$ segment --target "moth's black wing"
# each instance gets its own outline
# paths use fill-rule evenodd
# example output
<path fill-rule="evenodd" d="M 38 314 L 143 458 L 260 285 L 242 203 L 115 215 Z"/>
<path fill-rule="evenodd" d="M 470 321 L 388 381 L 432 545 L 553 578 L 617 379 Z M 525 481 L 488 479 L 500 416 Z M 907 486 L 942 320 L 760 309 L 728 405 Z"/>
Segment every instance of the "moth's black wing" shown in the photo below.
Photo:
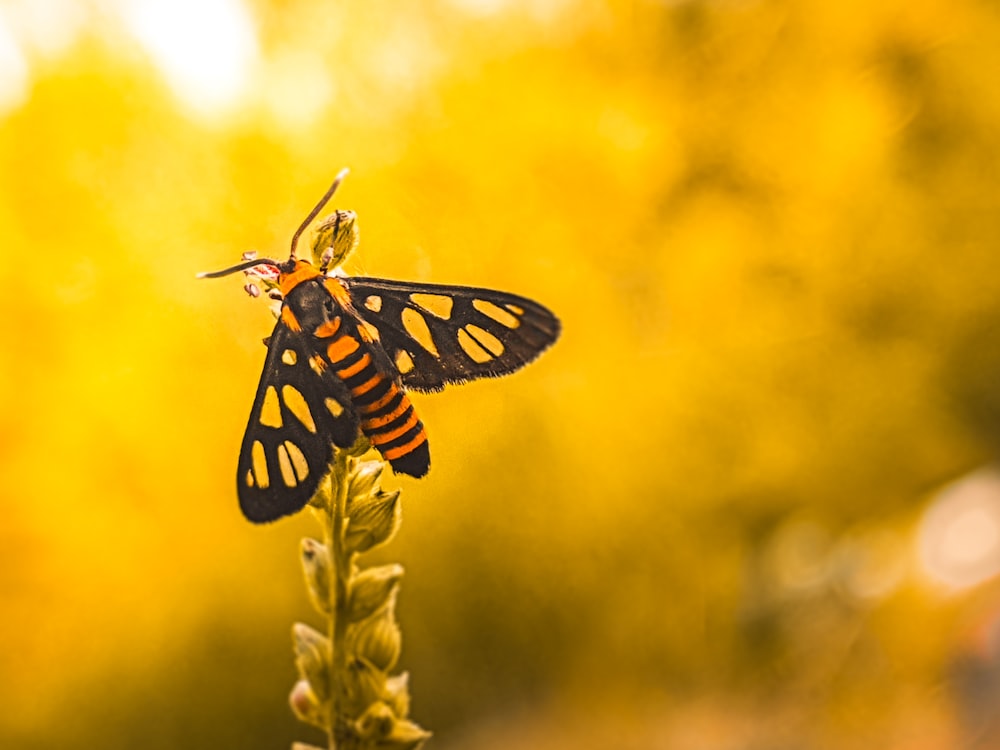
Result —
<path fill-rule="evenodd" d="M 500 376 L 513 372 L 534 359 L 558 338 L 560 322 L 548 309 L 529 299 L 513 294 L 473 287 L 397 282 L 378 278 L 346 277 L 339 279 L 348 290 L 358 315 L 378 331 L 380 344 L 395 364 L 406 387 L 419 391 L 439 391 L 448 383 L 462 383 L 475 378 Z"/>
<path fill-rule="evenodd" d="M 237 481 L 239 502 L 244 515 L 255 523 L 269 522 L 298 511 L 311 499 L 324 475 L 328 472 L 334 446 L 345 447 L 352 445 L 358 434 L 358 418 L 352 407 L 349 391 L 343 381 L 332 372 L 321 367 L 305 336 L 294 332 L 279 321 L 269 341 L 267 356 L 240 452 Z"/>

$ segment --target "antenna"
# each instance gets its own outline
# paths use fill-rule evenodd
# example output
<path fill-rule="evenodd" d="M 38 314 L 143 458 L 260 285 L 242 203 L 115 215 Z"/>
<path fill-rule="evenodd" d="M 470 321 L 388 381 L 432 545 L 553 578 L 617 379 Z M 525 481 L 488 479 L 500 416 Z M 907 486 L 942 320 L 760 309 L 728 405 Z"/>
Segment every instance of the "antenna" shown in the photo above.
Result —
<path fill-rule="evenodd" d="M 315 206 L 293 235 L 291 242 L 291 250 L 289 260 L 295 260 L 297 243 L 300 236 L 323 208 L 329 201 L 343 180 L 349 172 L 349 168 L 344 168 L 338 173 L 333 182 L 319 202 Z M 247 260 L 241 263 L 222 270 L 210 272 L 201 272 L 196 274 L 196 278 L 216 278 L 240 271 L 243 271 L 258 265 L 269 265 L 280 267 L 283 262 L 265 258 Z"/>
<path fill-rule="evenodd" d="M 248 260 L 228 268 L 217 271 L 209 272 L 200 272 L 196 274 L 196 278 L 216 278 L 231 274 L 240 271 L 246 270 L 258 265 L 266 265 L 279 266 L 283 262 L 265 258 Z"/>
<path fill-rule="evenodd" d="M 349 172 L 349 168 L 344 168 L 338 174 L 333 182 L 324 195 L 312 210 L 293 235 L 291 243 L 290 259 L 294 259 L 296 255 L 297 242 L 300 236 L 323 208 L 329 201 L 343 180 Z"/>

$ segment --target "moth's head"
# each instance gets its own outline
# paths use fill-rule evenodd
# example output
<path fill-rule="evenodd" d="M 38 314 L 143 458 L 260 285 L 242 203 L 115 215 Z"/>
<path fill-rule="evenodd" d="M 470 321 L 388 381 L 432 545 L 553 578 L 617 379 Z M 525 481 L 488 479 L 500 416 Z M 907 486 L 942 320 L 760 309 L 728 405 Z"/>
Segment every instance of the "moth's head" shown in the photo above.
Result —
<path fill-rule="evenodd" d="M 282 297 L 286 297 L 292 289 L 301 283 L 315 277 L 324 275 L 321 271 L 307 261 L 294 258 L 290 259 L 278 265 L 279 274 L 277 284 Z"/>
<path fill-rule="evenodd" d="M 197 274 L 201 278 L 214 278 L 241 271 L 247 276 L 248 280 L 245 289 L 253 297 L 260 296 L 260 286 L 274 299 L 281 299 L 300 283 L 325 274 L 308 261 L 292 257 L 282 261 L 266 258 L 256 258 L 255 252 L 244 253 L 244 262 L 220 271 Z"/>

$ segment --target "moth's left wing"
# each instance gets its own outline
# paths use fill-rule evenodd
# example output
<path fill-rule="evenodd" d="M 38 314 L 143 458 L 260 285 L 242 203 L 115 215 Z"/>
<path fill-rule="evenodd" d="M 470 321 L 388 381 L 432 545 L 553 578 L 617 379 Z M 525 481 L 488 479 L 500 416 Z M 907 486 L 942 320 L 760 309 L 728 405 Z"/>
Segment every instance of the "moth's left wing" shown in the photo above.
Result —
<path fill-rule="evenodd" d="M 462 383 L 476 378 L 501 376 L 513 372 L 533 360 L 556 340 L 560 332 L 560 322 L 549 310 L 534 301 L 517 295 L 475 287 L 397 282 L 378 278 L 347 277 L 338 279 L 348 290 L 355 308 L 363 320 L 377 331 L 380 344 L 399 370 L 402 382 L 408 388 L 419 391 L 439 391 L 448 383 Z"/>
<path fill-rule="evenodd" d="M 244 437 L 239 458 L 237 483 L 240 506 L 245 516 L 255 523 L 269 522 L 298 511 L 311 499 L 324 475 L 328 472 L 334 446 L 348 447 L 356 440 L 359 425 L 346 384 L 331 371 L 316 364 L 317 359 L 304 333 L 293 332 L 279 320 L 270 339 L 265 364 Z"/>

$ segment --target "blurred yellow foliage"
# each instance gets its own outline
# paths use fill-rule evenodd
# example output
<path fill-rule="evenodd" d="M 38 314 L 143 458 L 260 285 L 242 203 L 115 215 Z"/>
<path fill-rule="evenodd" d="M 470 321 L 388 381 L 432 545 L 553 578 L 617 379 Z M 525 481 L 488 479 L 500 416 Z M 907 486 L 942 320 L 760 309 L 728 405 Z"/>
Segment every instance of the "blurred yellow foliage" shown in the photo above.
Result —
<path fill-rule="evenodd" d="M 1000 91 L 1000 10 L 973 0 L 866 3 L 603 0 L 434 0 L 427 3 L 203 0 L 197 4 L 12 0 L 0 7 L 0 251 L 11 287 L 0 299 L 7 342 L 0 351 L 0 461 L 6 517 L 0 529 L 0 747 L 281 747 L 299 733 L 284 701 L 294 678 L 287 628 L 308 611 L 295 556 L 307 517 L 255 529 L 240 518 L 233 485 L 236 457 L 271 325 L 266 306 L 243 295 L 238 280 L 196 281 L 193 273 L 229 265 L 245 250 L 283 253 L 291 233 L 340 167 L 353 170 L 334 203 L 358 211 L 362 241 L 346 272 L 493 287 L 536 298 L 563 317 L 564 337 L 540 362 L 515 376 L 414 399 L 430 434 L 434 468 L 423 482 L 402 479 L 405 522 L 389 556 L 408 567 L 398 607 L 417 718 L 441 748 L 995 747 L 1000 687 L 993 581 L 942 594 L 917 566 L 916 527 L 941 484 L 993 459 L 1000 441 Z"/>

